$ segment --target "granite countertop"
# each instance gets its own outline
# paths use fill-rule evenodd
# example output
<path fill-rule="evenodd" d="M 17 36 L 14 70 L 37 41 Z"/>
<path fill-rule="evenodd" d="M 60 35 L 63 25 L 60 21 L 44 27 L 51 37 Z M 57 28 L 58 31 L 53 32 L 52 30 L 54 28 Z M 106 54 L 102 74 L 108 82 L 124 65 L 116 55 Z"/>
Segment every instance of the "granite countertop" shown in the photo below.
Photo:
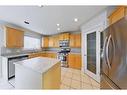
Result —
<path fill-rule="evenodd" d="M 29 53 L 23 53 L 25 54 L 22 53 L 20 54 L 13 54 L 1 55 L 4 57 L 9 58 L 21 56 L 29 55 Z"/>
<path fill-rule="evenodd" d="M 15 57 L 28 55 L 36 53 L 58 53 L 58 51 L 40 51 L 36 52 L 33 52 L 21 53 L 9 54 L 5 54 L 0 56 L 2 56 L 8 58 L 10 58 Z M 76 52 L 72 51 L 70 53 L 80 54 L 80 52 Z"/>
<path fill-rule="evenodd" d="M 60 60 L 51 58 L 43 57 L 38 57 L 30 59 L 29 59 L 17 62 L 13 63 L 16 65 L 19 65 L 27 68 L 35 71 L 42 74 L 43 73 L 50 69 L 51 67 L 52 69 L 52 65 L 53 66 L 59 62 L 60 62 Z"/>
<path fill-rule="evenodd" d="M 7 58 L 10 58 L 15 57 L 28 55 L 36 53 L 44 53 L 40 51 L 41 52 L 34 52 L 24 53 L 20 53 L 10 54 L 0 55 Z"/>

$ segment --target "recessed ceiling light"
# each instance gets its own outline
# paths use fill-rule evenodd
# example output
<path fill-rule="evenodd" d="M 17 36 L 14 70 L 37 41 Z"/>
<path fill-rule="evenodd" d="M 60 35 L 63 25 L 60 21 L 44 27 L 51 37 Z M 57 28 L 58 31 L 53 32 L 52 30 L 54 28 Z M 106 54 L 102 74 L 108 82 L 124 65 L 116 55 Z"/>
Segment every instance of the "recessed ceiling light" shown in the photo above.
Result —
<path fill-rule="evenodd" d="M 25 20 L 24 22 L 25 24 L 29 24 L 29 22 Z"/>
<path fill-rule="evenodd" d="M 74 18 L 74 21 L 77 22 L 78 22 L 78 18 Z"/>
<path fill-rule="evenodd" d="M 60 29 L 61 28 L 57 28 L 58 32 Z"/>
<path fill-rule="evenodd" d="M 60 24 L 55 24 L 58 26 L 60 26 Z"/>

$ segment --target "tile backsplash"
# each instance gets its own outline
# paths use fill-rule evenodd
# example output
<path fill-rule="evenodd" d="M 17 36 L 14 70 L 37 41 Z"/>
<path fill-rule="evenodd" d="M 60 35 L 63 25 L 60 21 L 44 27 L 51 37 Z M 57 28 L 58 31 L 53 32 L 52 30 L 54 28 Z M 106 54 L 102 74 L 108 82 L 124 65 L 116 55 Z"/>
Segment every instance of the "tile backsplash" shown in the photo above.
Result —
<path fill-rule="evenodd" d="M 10 49 L 12 48 L 1 47 L 1 55 L 9 55 L 13 54 L 11 55 L 16 54 L 22 54 L 34 52 L 47 51 L 56 52 L 60 51 L 60 48 L 49 48 L 35 49 L 31 49 L 27 50 L 29 49 L 19 48 L 21 49 L 14 48 Z M 76 53 L 81 53 L 81 49 L 79 48 L 71 48 L 71 52 Z"/>
<path fill-rule="evenodd" d="M 34 52 L 43 51 L 43 49 L 28 49 L 30 50 L 21 48 L 20 49 L 14 48 L 12 49 L 4 47 L 1 47 L 1 55 L 12 54 L 26 53 Z"/>

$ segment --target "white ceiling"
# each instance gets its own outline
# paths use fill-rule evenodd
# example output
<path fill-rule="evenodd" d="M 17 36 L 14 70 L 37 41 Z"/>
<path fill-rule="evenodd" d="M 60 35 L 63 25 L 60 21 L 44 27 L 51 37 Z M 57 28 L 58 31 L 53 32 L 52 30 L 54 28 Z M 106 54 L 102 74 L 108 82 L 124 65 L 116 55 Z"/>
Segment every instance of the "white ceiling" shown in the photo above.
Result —
<path fill-rule="evenodd" d="M 36 6 L 11 6 L 9 7 L 5 6 L 1 6 L 0 9 L 0 20 L 3 20 L 17 25 L 31 30 L 45 35 L 49 35 L 58 33 L 62 32 L 71 31 L 75 31 L 79 30 L 81 25 L 84 23 L 85 23 L 94 16 L 101 12 L 102 11 L 107 7 L 105 6 L 46 6 L 42 7 Z M 27 20 L 31 23 L 28 25 L 24 24 L 24 20 Z M 57 23 L 61 24 L 60 25 L 60 31 L 57 31 Z M 74 18 L 78 18 L 79 20 L 78 22 L 74 22 Z"/>

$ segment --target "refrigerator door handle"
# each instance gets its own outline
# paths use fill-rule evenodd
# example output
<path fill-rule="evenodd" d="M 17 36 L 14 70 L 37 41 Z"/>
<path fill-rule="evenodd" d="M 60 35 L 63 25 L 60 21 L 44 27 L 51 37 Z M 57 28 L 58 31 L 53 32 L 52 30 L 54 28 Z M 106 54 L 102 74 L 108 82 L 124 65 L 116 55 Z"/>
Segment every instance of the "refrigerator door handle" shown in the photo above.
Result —
<path fill-rule="evenodd" d="M 108 67 L 111 68 L 111 67 L 108 55 L 110 54 L 108 54 L 109 48 L 108 49 L 111 39 L 111 35 L 110 35 L 107 42 L 106 51 L 106 58 Z"/>
<path fill-rule="evenodd" d="M 101 55 L 102 59 L 103 57 L 106 62 L 105 54 L 105 50 L 108 37 L 106 37 L 104 41 L 104 45 L 102 50 L 103 50 Z"/>
<path fill-rule="evenodd" d="M 101 56 L 105 58 L 104 56 L 105 54 L 106 43 L 108 38 L 107 36 L 104 41 L 104 45 L 102 50 L 104 51 L 102 52 Z"/>

